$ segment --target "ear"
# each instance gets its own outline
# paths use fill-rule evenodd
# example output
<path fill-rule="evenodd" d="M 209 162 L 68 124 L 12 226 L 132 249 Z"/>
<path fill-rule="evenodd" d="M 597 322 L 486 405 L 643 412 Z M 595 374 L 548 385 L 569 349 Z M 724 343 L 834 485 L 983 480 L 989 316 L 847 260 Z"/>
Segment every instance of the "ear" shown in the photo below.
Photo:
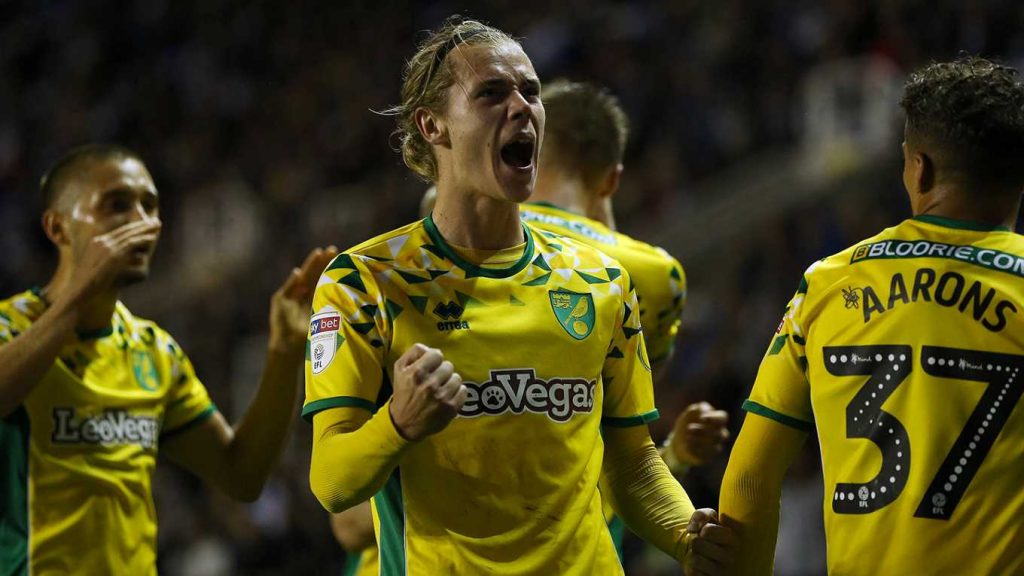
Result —
<path fill-rule="evenodd" d="M 623 164 L 618 163 L 615 167 L 608 171 L 600 183 L 597 193 L 600 198 L 609 198 L 616 193 L 619 187 L 623 170 Z"/>
<path fill-rule="evenodd" d="M 912 155 L 914 174 L 919 194 L 926 194 L 930 192 L 935 185 L 936 175 L 936 170 L 934 160 L 927 154 L 922 152 L 918 152 Z"/>
<path fill-rule="evenodd" d="M 450 146 L 450 139 L 448 133 L 447 126 L 443 119 L 430 110 L 424 107 L 420 107 L 415 110 L 413 114 L 413 119 L 420 133 L 427 142 L 429 144 L 436 146 Z"/>
<path fill-rule="evenodd" d="M 67 244 L 70 240 L 66 231 L 62 215 L 56 209 L 50 208 L 45 210 L 42 216 L 42 226 L 47 238 L 57 246 Z"/>

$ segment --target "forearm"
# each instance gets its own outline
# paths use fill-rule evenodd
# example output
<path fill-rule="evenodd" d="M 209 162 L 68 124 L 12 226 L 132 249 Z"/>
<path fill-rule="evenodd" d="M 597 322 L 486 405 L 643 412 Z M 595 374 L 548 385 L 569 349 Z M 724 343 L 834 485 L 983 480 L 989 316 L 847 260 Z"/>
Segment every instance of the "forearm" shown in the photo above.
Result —
<path fill-rule="evenodd" d="M 668 469 L 650 438 L 645 426 L 619 429 L 606 428 L 604 432 L 606 449 L 603 470 L 603 495 L 609 497 L 616 512 L 636 534 L 681 562 L 686 552 L 685 541 L 686 528 L 694 509 L 690 499 Z"/>
<path fill-rule="evenodd" d="M 72 336 L 76 321 L 76 316 L 71 308 L 58 305 L 49 308 L 25 331 L 7 343 L 0 346 L 0 417 L 5 417 L 15 410 L 34 389 L 54 362 L 63 346 Z"/>
<path fill-rule="evenodd" d="M 322 424 L 316 419 L 329 417 L 331 414 L 319 414 L 314 419 L 314 437 L 310 473 L 310 484 L 312 492 L 328 512 L 338 513 L 369 499 L 382 488 L 407 448 L 413 445 L 401 437 L 395 428 L 389 413 L 389 405 L 385 404 L 378 412 L 354 431 L 351 421 L 339 420 L 334 423 Z M 340 412 L 359 409 L 336 409 Z"/>
<path fill-rule="evenodd" d="M 270 474 L 276 466 L 288 437 L 289 428 L 297 412 L 298 385 L 303 358 L 301 350 L 280 351 L 268 349 L 264 370 L 256 394 L 243 417 L 236 426 L 226 454 L 227 462 L 226 489 L 244 499 L 256 498 Z"/>
<path fill-rule="evenodd" d="M 738 576 L 771 575 L 778 529 L 781 491 L 781 484 L 765 482 L 764 478 L 756 471 L 747 469 L 730 461 L 723 480 L 720 501 L 720 512 L 723 523 L 736 533 L 739 543 L 735 569 Z"/>
<path fill-rule="evenodd" d="M 720 499 L 720 514 L 723 524 L 734 531 L 739 541 L 736 557 L 736 575 L 771 574 L 777 537 L 782 484 L 787 470 L 801 449 L 807 434 L 754 414 L 748 414 L 732 451 L 723 481 Z"/>

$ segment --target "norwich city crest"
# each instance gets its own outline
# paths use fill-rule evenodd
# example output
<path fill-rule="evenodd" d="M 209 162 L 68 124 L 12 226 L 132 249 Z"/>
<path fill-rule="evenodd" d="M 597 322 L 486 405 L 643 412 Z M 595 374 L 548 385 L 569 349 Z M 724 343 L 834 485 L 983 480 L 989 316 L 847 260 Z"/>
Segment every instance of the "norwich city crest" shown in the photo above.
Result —
<path fill-rule="evenodd" d="M 140 388 L 149 391 L 156 391 L 159 387 L 159 375 L 152 357 L 148 351 L 133 350 L 132 355 L 133 369 L 136 381 Z"/>
<path fill-rule="evenodd" d="M 581 340 L 587 337 L 593 329 L 595 318 L 595 313 L 593 301 L 591 294 L 584 294 L 560 290 L 558 291 L 549 291 L 549 297 L 555 316 L 564 330 L 575 339 Z"/>

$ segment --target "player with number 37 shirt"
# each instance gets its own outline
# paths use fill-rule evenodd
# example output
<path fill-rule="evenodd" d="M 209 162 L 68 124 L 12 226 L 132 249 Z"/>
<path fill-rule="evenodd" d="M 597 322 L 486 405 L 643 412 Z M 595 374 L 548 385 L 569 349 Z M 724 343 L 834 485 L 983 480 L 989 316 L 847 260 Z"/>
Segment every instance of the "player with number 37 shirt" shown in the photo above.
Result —
<path fill-rule="evenodd" d="M 770 572 L 781 477 L 809 431 L 816 432 L 822 455 L 829 573 L 841 574 L 1024 574 L 1024 532 L 1019 521 L 1024 507 L 1024 415 L 1019 406 L 1024 384 L 1024 238 L 1009 230 L 1019 209 L 1022 170 L 955 173 L 956 160 L 973 157 L 969 146 L 992 152 L 980 166 L 995 166 L 1024 140 L 1023 89 L 1009 70 L 978 58 L 931 66 L 911 77 L 903 104 L 907 111 L 904 178 L 915 216 L 808 268 L 764 357 L 745 409 L 748 413 L 723 483 L 722 514 L 733 522 L 741 541 L 742 574 Z M 973 91 L 973 107 L 1010 126 L 964 126 L 957 99 L 949 97 L 948 110 L 923 97 L 958 79 Z M 984 129 L 992 129 L 992 138 L 977 140 Z"/>

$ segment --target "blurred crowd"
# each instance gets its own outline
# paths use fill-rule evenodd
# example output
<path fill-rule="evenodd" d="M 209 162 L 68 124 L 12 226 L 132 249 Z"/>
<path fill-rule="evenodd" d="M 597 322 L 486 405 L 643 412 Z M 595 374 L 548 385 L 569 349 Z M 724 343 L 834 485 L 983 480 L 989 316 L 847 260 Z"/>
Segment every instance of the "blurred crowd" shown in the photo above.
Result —
<path fill-rule="evenodd" d="M 1024 63 L 1024 6 L 1017 2 L 746 0 L 583 1 L 496 3 L 466 11 L 456 2 L 353 2 L 99 1 L 0 2 L 0 289 L 4 296 L 47 281 L 56 257 L 39 228 L 38 179 L 47 165 L 72 146 L 91 141 L 119 142 L 137 150 L 147 162 L 160 190 L 164 229 L 153 278 L 125 295 L 134 312 L 157 320 L 182 343 L 222 412 L 237 417 L 248 403 L 260 367 L 270 294 L 312 246 L 334 244 L 343 248 L 413 220 L 424 184 L 405 169 L 394 150 L 393 119 L 379 112 L 397 101 L 403 63 L 423 34 L 451 13 L 464 13 L 520 36 L 543 81 L 561 76 L 601 83 L 618 95 L 633 123 L 623 186 L 618 203 L 620 228 L 644 240 L 652 215 L 676 206 L 711 201 L 701 183 L 768 151 L 796 146 L 809 129 L 801 95 L 814 72 L 832 63 L 869 56 L 901 71 L 966 51 Z M 909 215 L 899 181 L 898 140 L 893 140 L 881 165 L 823 186 L 836 189 L 762 221 L 722 248 L 725 265 L 686 261 L 691 293 L 671 387 L 658 391 L 664 420 L 652 430 L 663 437 L 676 407 L 701 398 L 734 411 L 733 422 L 783 307 L 808 264 Z M 159 468 L 155 489 L 160 519 L 160 567 L 163 574 L 339 574 L 343 555 L 307 485 L 310 426 L 299 421 L 282 467 L 257 504 L 234 505 L 170 466 Z M 821 511 L 812 457 L 795 472 L 790 510 Z M 684 483 L 699 505 L 715 506 L 722 461 L 690 475 Z M 785 518 L 781 548 L 812 549 L 802 531 L 813 523 L 796 513 L 794 522 Z M 630 574 L 661 574 L 664 568 L 636 545 L 629 552 Z M 815 574 L 819 565 L 809 552 L 804 562 L 780 566 L 780 574 Z"/>

